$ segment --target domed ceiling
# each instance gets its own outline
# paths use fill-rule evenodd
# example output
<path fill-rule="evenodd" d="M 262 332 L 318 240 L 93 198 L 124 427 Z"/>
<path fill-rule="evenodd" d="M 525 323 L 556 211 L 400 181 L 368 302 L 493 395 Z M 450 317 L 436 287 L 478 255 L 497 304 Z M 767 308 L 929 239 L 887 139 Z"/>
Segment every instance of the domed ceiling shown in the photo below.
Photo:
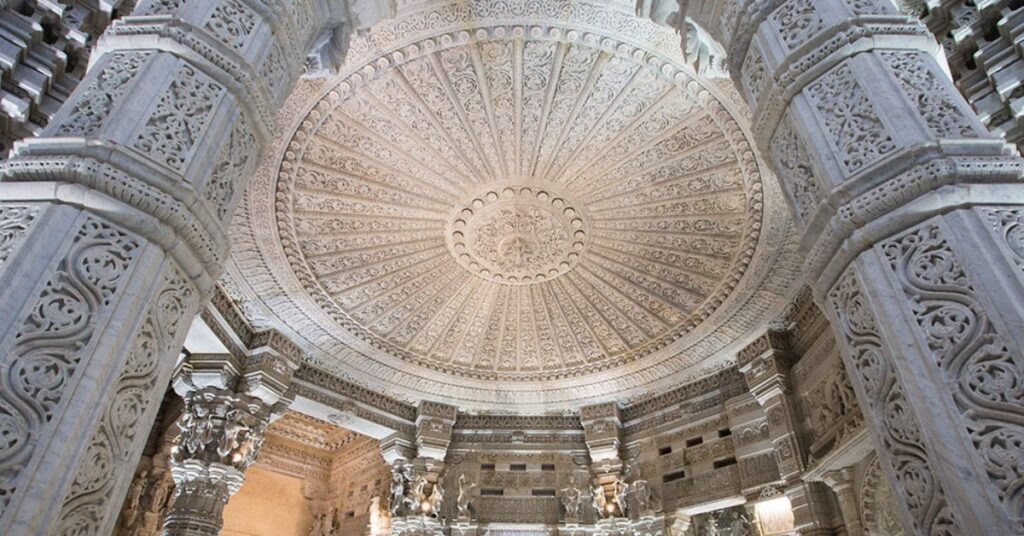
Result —
<path fill-rule="evenodd" d="M 681 65 L 678 35 L 634 17 L 626 5 L 552 2 L 481 2 L 422 5 L 354 40 L 344 71 L 332 79 L 302 82 L 284 110 L 276 150 L 254 182 L 235 227 L 235 249 L 228 279 L 263 310 L 268 322 L 298 337 L 317 366 L 409 399 L 431 398 L 478 408 L 549 409 L 679 382 L 679 374 L 727 362 L 727 351 L 762 322 L 792 279 L 792 265 L 777 262 L 789 235 L 778 192 L 762 178 L 763 169 L 726 97 Z"/>

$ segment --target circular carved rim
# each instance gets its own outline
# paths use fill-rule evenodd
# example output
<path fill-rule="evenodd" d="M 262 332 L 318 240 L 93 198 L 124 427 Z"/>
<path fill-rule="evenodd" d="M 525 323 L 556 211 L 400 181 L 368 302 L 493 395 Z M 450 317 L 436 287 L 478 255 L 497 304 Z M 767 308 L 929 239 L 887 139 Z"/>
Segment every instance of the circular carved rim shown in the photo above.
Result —
<path fill-rule="evenodd" d="M 448 7 L 440 9 L 459 30 L 433 33 L 410 21 L 420 34 L 395 41 L 393 32 L 405 23 L 400 20 L 354 44 L 350 57 L 357 62 L 327 87 L 301 97 L 305 105 L 294 100 L 290 104 L 309 107 L 296 122 L 287 147 L 278 145 L 279 163 L 271 173 L 286 176 L 294 171 L 294 161 L 319 121 L 361 81 L 425 53 L 470 42 L 524 37 L 583 43 L 607 53 L 628 57 L 689 92 L 721 128 L 742 170 L 747 202 L 744 244 L 734 261 L 731 275 L 675 330 L 612 358 L 550 371 L 504 373 L 439 363 L 397 347 L 363 330 L 317 286 L 315 276 L 304 263 L 289 262 L 291 274 L 271 266 L 277 280 L 297 277 L 298 288 L 310 293 L 308 297 L 277 295 L 265 300 L 260 296 L 271 288 L 261 285 L 241 284 L 266 306 L 271 323 L 307 342 L 312 363 L 364 384 L 381 386 L 412 399 L 438 398 L 437 382 L 446 386 L 444 399 L 464 401 L 468 406 L 490 408 L 498 401 L 535 405 L 537 389 L 546 393 L 546 407 L 611 396 L 667 382 L 684 371 L 692 377 L 708 373 L 692 368 L 700 363 L 717 368 L 728 362 L 728 350 L 745 342 L 746 330 L 757 329 L 766 319 L 769 310 L 778 308 L 796 271 L 794 265 L 777 266 L 777 249 L 793 245 L 779 191 L 773 186 L 770 204 L 763 195 L 758 161 L 744 133 L 716 90 L 695 79 L 686 68 L 680 68 L 679 55 L 670 52 L 671 33 L 634 18 L 627 12 L 615 16 L 638 27 L 633 38 L 661 39 L 661 50 L 653 50 L 628 39 L 614 38 L 593 27 L 578 30 L 565 21 L 522 24 L 518 12 L 503 15 L 512 20 L 467 31 L 465 17 L 472 13 L 453 13 Z M 284 257 L 295 259 L 299 249 L 289 221 L 278 211 L 276 221 Z M 773 250 L 762 252 L 755 273 L 747 272 L 766 224 Z M 272 266 L 280 258 L 266 242 L 256 239 L 255 244 Z M 576 8 L 601 16 L 606 7 L 582 4 Z M 277 200 L 287 199 L 288 181 L 278 181 Z M 426 22 L 438 13 L 427 10 L 412 17 Z M 768 278 L 779 278 L 772 290 L 759 290 Z M 266 165 L 260 172 L 264 181 L 273 179 Z M 773 207 L 771 218 L 761 211 L 767 204 Z M 265 229 L 250 229 L 254 236 L 267 234 Z M 234 258 L 236 279 L 243 279 Z M 476 381 L 513 383 L 480 385 Z M 738 296 L 732 292 L 739 286 L 744 288 Z"/>

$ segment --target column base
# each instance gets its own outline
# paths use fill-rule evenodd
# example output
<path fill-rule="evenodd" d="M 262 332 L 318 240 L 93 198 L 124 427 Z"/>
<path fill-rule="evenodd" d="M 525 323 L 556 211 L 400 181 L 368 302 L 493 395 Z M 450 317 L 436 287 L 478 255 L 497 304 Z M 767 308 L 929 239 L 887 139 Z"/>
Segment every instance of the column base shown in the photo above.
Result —
<path fill-rule="evenodd" d="M 405 516 L 401 517 L 392 518 L 391 525 L 391 536 L 444 536 L 444 528 L 439 520 L 431 517 L 423 516 Z"/>
<path fill-rule="evenodd" d="M 637 535 L 662 536 L 669 536 L 668 530 L 671 522 L 666 520 L 664 515 L 660 514 L 645 515 L 636 519 L 620 518 L 608 518 L 599 520 L 595 523 L 594 536 L 633 536 Z"/>
<path fill-rule="evenodd" d="M 479 536 L 480 534 L 478 524 L 468 519 L 460 519 L 450 524 L 450 532 L 451 536 Z"/>
<path fill-rule="evenodd" d="M 582 524 L 577 520 L 570 520 L 559 524 L 557 532 L 558 536 L 590 536 L 596 533 L 593 525 L 587 524 Z"/>

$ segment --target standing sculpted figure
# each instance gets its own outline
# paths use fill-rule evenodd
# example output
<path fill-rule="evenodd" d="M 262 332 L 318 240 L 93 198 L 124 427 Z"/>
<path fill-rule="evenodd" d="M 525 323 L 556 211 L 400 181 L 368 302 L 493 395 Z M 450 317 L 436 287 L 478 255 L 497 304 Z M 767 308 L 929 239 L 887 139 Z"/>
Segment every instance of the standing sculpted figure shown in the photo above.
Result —
<path fill-rule="evenodd" d="M 720 533 L 719 522 L 717 515 L 717 513 L 711 513 L 708 517 L 705 529 L 705 536 L 719 536 Z"/>
<path fill-rule="evenodd" d="M 561 500 L 566 512 L 566 519 L 575 519 L 579 517 L 582 496 L 582 492 L 577 488 L 575 478 L 573 477 L 568 487 L 561 490 L 562 496 Z"/>
<path fill-rule="evenodd" d="M 624 517 L 628 517 L 628 497 L 630 493 L 629 485 L 620 479 L 617 479 L 613 485 L 613 493 L 620 512 Z"/>
<path fill-rule="evenodd" d="M 220 456 L 225 457 L 237 450 L 252 430 L 244 420 L 244 414 L 237 410 L 230 410 L 226 417 L 224 427 L 224 432 L 217 446 L 217 451 Z"/>
<path fill-rule="evenodd" d="M 459 518 L 470 518 L 470 505 L 472 498 L 470 494 L 472 490 L 476 485 L 475 483 L 470 483 L 467 487 L 465 474 L 461 474 L 458 481 L 458 495 L 456 499 L 456 504 Z"/>
<path fill-rule="evenodd" d="M 439 477 L 437 482 L 434 484 L 432 492 L 429 499 L 429 503 L 432 516 L 439 517 L 440 515 L 444 497 L 443 482 L 443 477 Z"/>
<path fill-rule="evenodd" d="M 310 536 L 329 536 L 330 532 L 329 528 L 327 527 L 328 521 L 328 514 L 324 513 L 314 517 L 310 530 Z"/>
<path fill-rule="evenodd" d="M 389 505 L 389 510 L 392 516 L 397 516 L 405 501 L 406 495 L 406 485 L 405 478 L 402 471 L 396 467 L 392 472 L 391 495 Z"/>
<path fill-rule="evenodd" d="M 598 517 L 607 517 L 608 513 L 606 509 L 608 503 L 603 486 L 597 483 L 592 490 L 593 496 L 592 504 Z"/>
<path fill-rule="evenodd" d="M 141 503 L 148 484 L 148 471 L 144 470 L 137 475 L 130 491 L 128 501 L 128 515 L 124 524 L 126 528 L 133 526 L 140 515 L 142 510 Z"/>
<path fill-rule="evenodd" d="M 737 513 L 730 525 L 732 534 L 730 536 L 751 536 L 750 522 L 747 516 L 742 513 Z"/>
<path fill-rule="evenodd" d="M 166 477 L 166 475 L 159 480 L 151 498 L 150 509 L 151 512 L 162 513 L 163 510 L 167 505 L 168 500 L 173 491 L 174 485 L 172 479 Z"/>
<path fill-rule="evenodd" d="M 647 480 L 643 478 L 642 471 L 638 465 L 632 472 L 634 476 L 631 486 L 632 490 L 631 493 L 635 498 L 637 508 L 642 516 L 646 512 L 659 512 L 662 508 L 662 503 L 650 486 Z"/>
<path fill-rule="evenodd" d="M 428 498 L 425 493 L 425 489 L 428 483 L 425 477 L 420 476 L 416 481 L 412 489 L 412 493 L 406 497 L 406 502 L 409 508 L 409 511 L 414 513 L 420 510 Z"/>

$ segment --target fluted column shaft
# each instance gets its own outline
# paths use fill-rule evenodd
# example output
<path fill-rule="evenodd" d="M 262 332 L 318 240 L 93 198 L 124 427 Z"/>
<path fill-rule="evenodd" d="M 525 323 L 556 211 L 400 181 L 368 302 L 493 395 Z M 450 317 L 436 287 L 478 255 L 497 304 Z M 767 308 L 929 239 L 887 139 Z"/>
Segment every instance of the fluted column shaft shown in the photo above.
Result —
<path fill-rule="evenodd" d="M 916 19 L 902 15 L 888 0 L 689 0 L 686 13 L 727 46 L 731 75 L 753 108 L 753 133 L 784 187 L 802 236 L 805 277 L 830 319 L 882 464 L 901 506 L 903 526 L 910 534 L 1024 534 L 1024 466 L 1018 460 L 1024 441 L 1024 398 L 1019 387 L 1024 381 L 1024 211 L 1023 161 L 1001 140 L 987 132 L 944 71 L 943 54 L 932 36 Z"/>
<path fill-rule="evenodd" d="M 275 110 L 297 78 L 310 44 L 324 26 L 338 22 L 344 2 L 321 0 L 266 2 L 259 0 L 142 0 L 134 14 L 115 23 L 98 43 L 85 78 L 39 137 L 18 143 L 0 169 L 0 426 L 0 534 L 110 534 L 191 319 L 212 288 L 228 249 L 226 229 L 239 196 L 266 140 Z"/>

